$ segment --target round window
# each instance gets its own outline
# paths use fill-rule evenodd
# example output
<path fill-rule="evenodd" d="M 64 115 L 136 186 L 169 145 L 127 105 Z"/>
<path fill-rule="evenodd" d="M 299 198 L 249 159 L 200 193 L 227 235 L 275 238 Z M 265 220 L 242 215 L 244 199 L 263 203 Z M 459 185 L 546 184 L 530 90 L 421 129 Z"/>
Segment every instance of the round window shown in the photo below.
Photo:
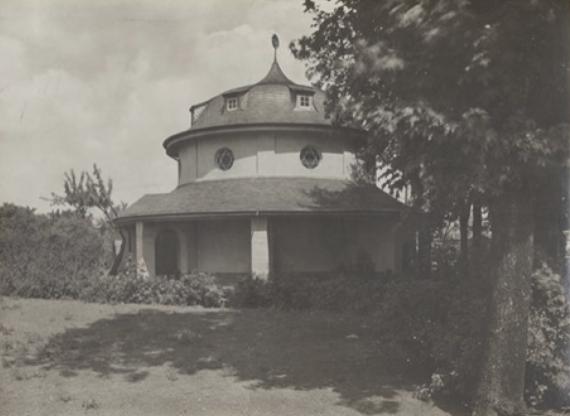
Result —
<path fill-rule="evenodd" d="M 305 167 L 309 169 L 313 169 L 318 166 L 321 159 L 321 155 L 319 151 L 315 148 L 311 146 L 307 146 L 301 150 L 300 157 L 302 163 Z"/>
<path fill-rule="evenodd" d="M 216 152 L 215 157 L 215 161 L 218 167 L 222 170 L 228 170 L 232 167 L 234 160 L 234 156 L 232 151 L 228 148 L 221 148 Z"/>

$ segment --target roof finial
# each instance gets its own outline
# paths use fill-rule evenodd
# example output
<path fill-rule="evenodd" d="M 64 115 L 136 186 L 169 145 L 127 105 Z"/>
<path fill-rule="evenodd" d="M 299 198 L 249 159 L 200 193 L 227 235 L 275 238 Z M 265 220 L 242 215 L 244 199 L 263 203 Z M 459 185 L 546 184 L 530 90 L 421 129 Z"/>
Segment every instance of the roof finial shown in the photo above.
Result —
<path fill-rule="evenodd" d="M 274 33 L 272 36 L 272 43 L 274 50 L 274 61 L 278 60 L 277 59 L 277 49 L 279 46 L 279 39 L 277 35 L 277 34 Z"/>

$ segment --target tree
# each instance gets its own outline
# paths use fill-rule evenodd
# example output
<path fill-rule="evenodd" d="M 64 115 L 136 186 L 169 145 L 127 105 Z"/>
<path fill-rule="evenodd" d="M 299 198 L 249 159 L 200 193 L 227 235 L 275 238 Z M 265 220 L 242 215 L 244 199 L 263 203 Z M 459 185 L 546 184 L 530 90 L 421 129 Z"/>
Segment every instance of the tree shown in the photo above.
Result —
<path fill-rule="evenodd" d="M 432 213 L 468 212 L 465 208 L 472 195 L 477 197 L 477 206 L 488 207 L 492 236 L 492 257 L 489 267 L 491 297 L 488 306 L 488 336 L 474 411 L 478 415 L 514 414 L 523 408 L 524 376 L 533 245 L 534 198 L 544 182 L 543 171 L 559 165 L 568 155 L 570 111 L 569 98 L 570 1 L 562 0 L 508 0 L 501 2 L 486 0 L 339 0 L 334 7 L 323 9 L 310 0 L 305 0 L 305 8 L 314 18 L 313 33 L 291 44 L 292 53 L 307 63 L 309 76 L 328 93 L 327 109 L 336 123 L 364 128 L 369 132 L 369 141 L 359 154 L 366 160 L 387 160 L 386 178 L 394 189 L 410 185 L 421 191 L 416 194 L 416 206 Z"/>
<path fill-rule="evenodd" d="M 115 204 L 112 198 L 113 184 L 112 179 L 104 180 L 100 168 L 94 163 L 92 173 L 83 170 L 78 177 L 72 168 L 69 172 L 64 172 L 64 195 L 60 195 L 53 193 L 50 199 L 53 205 L 62 205 L 71 206 L 81 218 L 86 218 L 89 214 L 89 209 L 95 209 L 104 216 L 105 226 L 110 226 L 115 233 L 120 236 L 121 240 L 120 248 L 118 253 L 113 249 L 114 260 L 109 273 L 113 275 L 117 274 L 124 252 L 126 244 L 126 237 L 124 232 L 121 228 L 114 226 L 114 220 L 118 215 L 127 205 L 123 202 Z"/>
<path fill-rule="evenodd" d="M 93 225 L 89 219 L 82 218 L 69 211 L 55 215 L 36 214 L 33 209 L 4 203 L 0 208 L 0 294 L 43 298 L 78 297 L 87 280 L 97 276 L 105 266 L 106 253 L 103 235 Z"/>

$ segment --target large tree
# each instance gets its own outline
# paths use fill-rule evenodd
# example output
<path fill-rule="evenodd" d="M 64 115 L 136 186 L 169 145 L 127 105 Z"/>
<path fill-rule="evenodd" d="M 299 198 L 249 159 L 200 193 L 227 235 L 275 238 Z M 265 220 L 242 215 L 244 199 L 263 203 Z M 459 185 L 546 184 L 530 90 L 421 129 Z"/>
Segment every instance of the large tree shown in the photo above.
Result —
<path fill-rule="evenodd" d="M 548 176 L 546 172 L 559 166 L 568 154 L 569 93 L 570 5 L 569 0 L 341 0 L 322 6 L 311 0 L 305 0 L 305 10 L 313 16 L 313 32 L 290 45 L 293 53 L 307 63 L 309 76 L 327 91 L 329 111 L 337 123 L 357 126 L 369 131 L 369 140 L 360 155 L 370 166 L 382 161 L 388 164 L 385 178 L 393 188 L 412 187 L 416 206 L 437 215 L 453 213 L 464 216 L 473 201 L 488 208 L 492 232 L 493 257 L 489 269 L 491 292 L 487 319 L 489 332 L 474 410 L 475 415 L 515 414 L 523 408 L 524 376 L 533 245 L 534 198 Z"/>

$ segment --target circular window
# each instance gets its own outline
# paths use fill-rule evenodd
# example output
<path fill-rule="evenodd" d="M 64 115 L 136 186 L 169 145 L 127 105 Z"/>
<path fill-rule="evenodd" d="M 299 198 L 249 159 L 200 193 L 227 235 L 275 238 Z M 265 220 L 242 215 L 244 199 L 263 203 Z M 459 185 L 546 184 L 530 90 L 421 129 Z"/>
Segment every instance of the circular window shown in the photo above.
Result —
<path fill-rule="evenodd" d="M 311 146 L 307 146 L 301 150 L 300 157 L 302 163 L 305 167 L 309 169 L 313 169 L 318 166 L 321 159 L 321 155 L 319 151 L 315 148 Z"/>
<path fill-rule="evenodd" d="M 228 170 L 232 167 L 234 160 L 234 156 L 232 151 L 228 148 L 221 148 L 216 152 L 215 157 L 215 161 L 218 167 L 222 170 Z"/>

